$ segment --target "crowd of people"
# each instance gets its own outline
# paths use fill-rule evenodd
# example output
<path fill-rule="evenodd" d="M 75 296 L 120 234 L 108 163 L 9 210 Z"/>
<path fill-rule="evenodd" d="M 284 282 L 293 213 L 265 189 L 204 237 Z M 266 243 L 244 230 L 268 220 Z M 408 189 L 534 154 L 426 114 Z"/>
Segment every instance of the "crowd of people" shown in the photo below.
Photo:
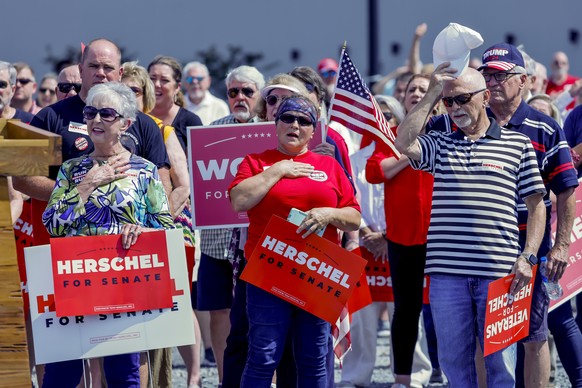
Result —
<path fill-rule="evenodd" d="M 300 66 L 267 79 L 256 67 L 242 65 L 225 74 L 226 96 L 214 96 L 210 91 L 212 79 L 207 67 L 198 61 L 183 65 L 173 57 L 158 55 L 144 68 L 136 62 L 121 63 L 121 50 L 108 39 L 96 39 L 86 45 L 79 64 L 68 65 L 37 83 L 33 69 L 25 63 L 0 62 L 0 117 L 19 120 L 62 136 L 62 165 L 45 176 L 10 178 L 11 213 L 14 221 L 31 201 L 47 201 L 42 220 L 51 237 L 121 234 L 124 248 L 134 244 L 142 233 L 159 229 L 181 228 L 186 246 L 196 247 L 196 262 L 191 296 L 196 344 L 178 347 L 187 369 L 187 387 L 202 387 L 200 365 L 216 367 L 221 387 L 365 387 L 372 383 L 378 330 L 389 315 L 394 388 L 421 387 L 447 380 L 451 387 L 547 387 L 551 376 L 550 338 L 573 387 L 582 387 L 582 313 L 575 317 L 570 301 L 548 313 L 549 301 L 537 270 L 527 338 L 483 358 L 485 308 L 489 282 L 512 273 L 516 275 L 509 291 L 515 294 L 528 283 L 539 257 L 547 257 L 547 277 L 558 281 L 566 270 L 575 211 L 575 190 L 582 175 L 582 79 L 570 74 L 566 53 L 556 52 L 548 69 L 521 49 L 505 42 L 490 46 L 458 76 L 448 62 L 435 66 L 420 63 L 419 44 L 428 27 L 423 23 L 416 28 L 408 63 L 378 80 L 371 88 L 396 141 L 398 151 L 326 119 L 340 70 L 337 61 L 325 57 L 316 67 Z M 341 382 L 334 382 L 334 351 L 330 323 L 239 278 L 272 214 L 286 218 L 293 207 L 307 213 L 297 230 L 303 238 L 315 232 L 350 251 L 360 247 L 369 252 L 372 261 L 389 264 L 394 302 L 375 302 L 354 313 L 351 320 L 352 349 L 342 360 Z M 188 127 L 234 125 L 274 121 L 277 148 L 246 156 L 228 190 L 232 208 L 249 215 L 250 227 L 193 230 L 188 165 Z M 114 355 L 87 363 L 94 382 L 103 378 L 111 387 L 172 387 L 172 349 L 154 349 L 148 352 Z M 36 366 L 40 387 L 76 387 L 82 380 L 83 362 L 75 360 Z M 326 141 L 310 149 L 308 145 L 323 117 Z M 552 241 L 550 213 L 556 213 L 557 229 Z M 423 297 L 429 275 L 429 300 Z"/>

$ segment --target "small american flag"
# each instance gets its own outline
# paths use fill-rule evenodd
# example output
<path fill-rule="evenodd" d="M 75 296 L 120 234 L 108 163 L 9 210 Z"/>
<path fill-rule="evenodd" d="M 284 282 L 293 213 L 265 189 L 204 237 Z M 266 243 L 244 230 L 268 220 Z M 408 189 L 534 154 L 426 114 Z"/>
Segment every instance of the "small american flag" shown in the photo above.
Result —
<path fill-rule="evenodd" d="M 332 325 L 333 346 L 335 355 L 340 360 L 340 366 L 345 354 L 351 350 L 351 345 L 350 324 L 351 318 L 347 306 L 344 306 L 339 317 L 334 325 Z"/>
<path fill-rule="evenodd" d="M 334 94 L 330 104 L 329 117 L 329 125 L 333 128 L 335 122 L 340 124 L 362 135 L 370 135 L 374 138 L 387 144 L 394 152 L 398 159 L 400 154 L 394 145 L 395 136 L 376 101 L 356 68 L 352 62 L 345 48 L 342 53 L 337 81 Z"/>

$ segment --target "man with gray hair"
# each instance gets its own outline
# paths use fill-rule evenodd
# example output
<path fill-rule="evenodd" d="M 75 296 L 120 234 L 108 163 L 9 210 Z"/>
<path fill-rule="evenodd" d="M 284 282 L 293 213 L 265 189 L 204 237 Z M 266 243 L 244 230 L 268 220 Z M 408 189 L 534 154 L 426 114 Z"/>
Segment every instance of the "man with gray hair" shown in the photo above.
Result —
<path fill-rule="evenodd" d="M 37 84 L 34 72 L 30 66 L 23 62 L 17 62 L 12 65 L 16 68 L 17 74 L 14 93 L 11 104 L 13 107 L 32 114 L 35 114 L 39 112 L 41 108 L 37 106 L 34 96 L 37 90 Z"/>
<path fill-rule="evenodd" d="M 222 100 L 212 95 L 209 90 L 212 80 L 207 67 L 203 64 L 199 62 L 190 62 L 184 66 L 182 79 L 185 81 L 186 101 L 186 109 L 198 115 L 202 121 L 203 125 L 207 125 L 213 121 L 228 115 L 229 111 L 228 105 Z"/>
<path fill-rule="evenodd" d="M 488 115 L 494 118 L 500 126 L 527 135 L 533 144 L 538 164 L 547 192 L 544 198 L 547 214 L 551 212 L 552 203 L 549 192 L 553 191 L 556 196 L 557 229 L 553 246 L 551 239 L 550 217 L 547 217 L 544 234 L 539 251 L 528 251 L 524 245 L 529 226 L 527 222 L 528 210 L 523 203 L 519 203 L 517 210 L 520 234 L 520 245 L 531 266 L 537 263 L 537 257 L 547 256 L 547 278 L 557 282 L 563 275 L 568 264 L 570 240 L 575 212 L 575 189 L 578 184 L 577 177 L 564 132 L 552 118 L 535 110 L 522 100 L 522 91 L 527 85 L 527 76 L 523 56 L 515 46 L 501 42 L 486 50 L 482 57 L 483 65 L 479 68 L 485 80 L 487 89 L 490 93 Z M 540 270 L 536 276 L 531 306 L 530 329 L 529 336 L 521 340 L 525 350 L 524 373 L 518 370 L 518 386 L 522 377 L 526 387 L 544 387 L 548 384 L 550 370 L 549 349 L 547 342 L 548 328 L 548 310 L 549 300 L 541 281 Z"/>
<path fill-rule="evenodd" d="M 73 64 L 65 67 L 60 71 L 57 80 L 57 84 L 56 93 L 58 101 L 71 97 L 76 96 L 80 92 L 81 88 L 81 77 L 78 65 Z"/>
<path fill-rule="evenodd" d="M 31 114 L 11 106 L 11 102 L 13 98 L 16 89 L 17 75 L 16 68 L 8 62 L 0 61 L 0 118 L 9 119 L 19 119 L 28 124 L 34 116 Z"/>
<path fill-rule="evenodd" d="M 233 230 L 238 237 L 241 233 L 240 229 L 226 228 L 202 230 L 200 239 L 201 255 L 197 281 L 197 310 L 210 312 L 210 325 L 213 351 L 216 360 L 219 377 L 219 382 L 223 382 L 223 387 L 229 387 L 228 379 L 236 380 L 235 386 L 239 386 L 241 374 L 231 372 L 227 367 L 226 361 L 229 354 L 225 352 L 231 324 L 236 324 L 240 321 L 239 317 L 231 316 L 231 307 L 233 303 L 233 267 L 229 261 L 234 261 L 234 251 L 230 249 Z M 211 123 L 210 125 L 221 125 L 257 122 L 258 118 L 255 114 L 255 107 L 260 98 L 260 91 L 265 85 L 264 76 L 253 66 L 239 66 L 228 73 L 225 81 L 227 89 L 228 102 L 232 113 Z M 243 349 L 244 355 L 241 362 L 238 358 L 229 364 L 236 368 L 244 367 L 247 349 Z M 239 292 L 239 283 L 237 279 L 235 298 L 237 293 L 244 292 L 244 288 Z M 242 337 L 246 337 L 246 332 L 243 327 Z M 246 348 L 246 339 L 241 342 Z M 241 341 L 234 341 L 238 346 Z M 234 274 L 238 278 L 238 270 Z"/>

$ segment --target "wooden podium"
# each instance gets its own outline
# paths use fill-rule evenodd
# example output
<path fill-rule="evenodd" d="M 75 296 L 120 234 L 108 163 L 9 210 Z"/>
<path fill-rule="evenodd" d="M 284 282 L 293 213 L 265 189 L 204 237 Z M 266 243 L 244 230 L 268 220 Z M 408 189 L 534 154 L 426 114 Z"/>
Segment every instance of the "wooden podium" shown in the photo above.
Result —
<path fill-rule="evenodd" d="M 61 137 L 46 131 L 41 130 L 16 120 L 0 119 L 0 387 L 31 387 L 31 381 L 21 288 L 17 262 L 15 238 L 13 230 L 8 194 L 7 176 L 48 176 L 49 165 L 61 165 Z"/>

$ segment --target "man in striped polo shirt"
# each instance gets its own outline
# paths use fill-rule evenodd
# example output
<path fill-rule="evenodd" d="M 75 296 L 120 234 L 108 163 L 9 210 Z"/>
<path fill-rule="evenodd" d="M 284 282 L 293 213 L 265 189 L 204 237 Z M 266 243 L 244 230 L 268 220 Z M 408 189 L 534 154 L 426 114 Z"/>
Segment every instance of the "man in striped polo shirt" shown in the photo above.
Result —
<path fill-rule="evenodd" d="M 485 51 L 482 57 L 483 64 L 479 69 L 482 73 L 490 94 L 488 115 L 496 120 L 503 127 L 523 134 L 529 137 L 532 142 L 540 171 L 548 192 L 544 198 L 547 214 L 544 236 L 537 257 L 547 256 L 548 278 L 559 280 L 566 270 L 569 253 L 570 238 L 575 214 L 575 188 L 578 184 L 576 173 L 565 136 L 559 125 L 550 117 L 537 111 L 522 101 L 521 93 L 526 84 L 527 77 L 523 56 L 515 46 L 503 42 L 492 46 Z M 525 360 L 522 367 L 518 367 L 517 388 L 524 386 L 528 388 L 547 386 L 550 370 L 549 348 L 547 342 L 548 326 L 555 335 L 556 345 L 565 362 L 564 367 L 572 380 L 572 372 L 580 376 L 580 350 L 581 334 L 575 328 L 569 304 L 564 304 L 553 311 L 548 320 L 548 310 L 549 300 L 541 283 L 541 277 L 538 272 L 535 283 L 531 309 L 530 329 L 529 336 L 521 340 L 525 350 Z M 555 242 L 552 247 L 551 240 L 550 219 L 551 203 L 549 195 L 550 190 L 556 194 L 557 226 Z M 521 201 L 518 206 L 518 218 L 520 233 L 520 247 L 524 247 L 526 231 L 527 209 Z M 523 248 L 524 252 L 537 253 Z M 519 366 L 523 357 L 518 357 Z"/>
<path fill-rule="evenodd" d="M 531 142 L 527 136 L 502 128 L 487 116 L 486 108 L 490 95 L 483 78 L 475 69 L 467 68 L 457 79 L 452 75 L 457 71 L 447 62 L 438 66 L 432 76 L 427 94 L 409 114 L 399 128 L 396 143 L 398 150 L 409 157 L 411 166 L 434 174 L 434 188 L 430 224 L 428 234 L 426 271 L 431 277 L 430 296 L 438 342 L 439 359 L 452 387 L 477 387 L 474 358 L 477 336 L 483 347 L 484 324 L 487 301 L 488 285 L 494 280 L 512 273 L 516 275 L 509 291 L 515 295 L 532 278 L 532 268 L 520 250 L 517 214 L 517 198 L 522 197 L 528 209 L 528 232 L 523 252 L 537 252 L 544 231 L 545 211 L 542 198 L 546 191 L 542 181 Z M 513 387 L 515 383 L 515 344 L 484 358 L 488 373 L 488 386 Z M 433 118 L 426 126 L 426 134 L 421 134 L 432 110 L 442 96 L 448 114 Z M 447 131 L 453 125 L 459 129 L 455 132 Z"/>

